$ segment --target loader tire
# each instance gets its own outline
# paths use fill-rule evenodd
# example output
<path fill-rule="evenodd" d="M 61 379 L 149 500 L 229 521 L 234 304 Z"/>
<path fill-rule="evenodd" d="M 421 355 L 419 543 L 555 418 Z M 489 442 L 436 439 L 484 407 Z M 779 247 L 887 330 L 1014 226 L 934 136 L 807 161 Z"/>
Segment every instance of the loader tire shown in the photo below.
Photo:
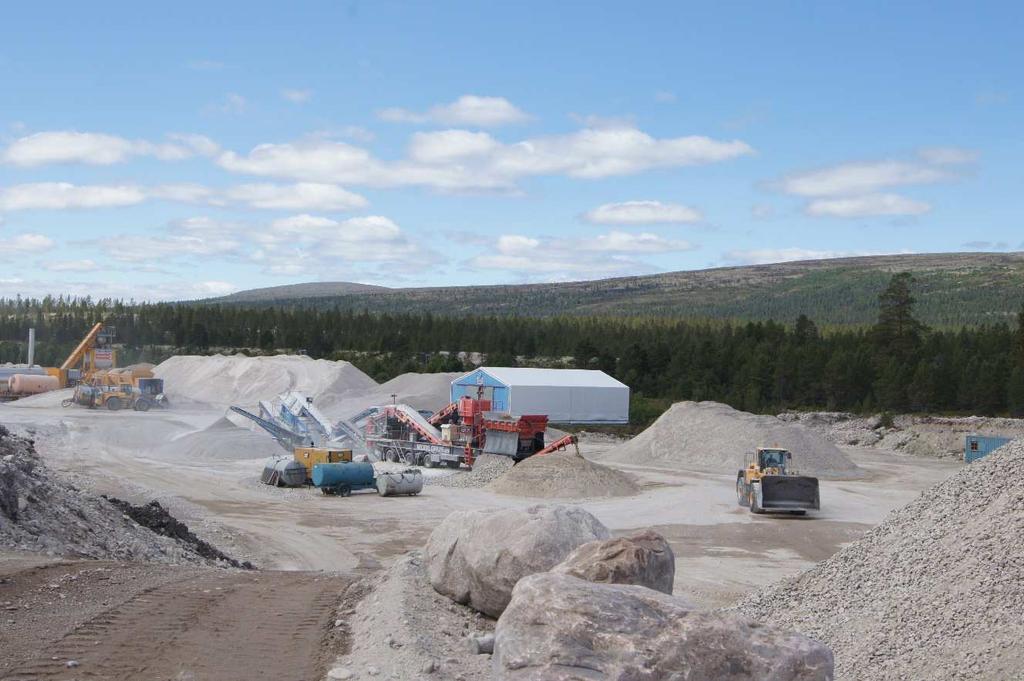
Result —
<path fill-rule="evenodd" d="M 111 397 L 107 400 L 106 405 L 107 409 L 111 411 L 117 411 L 121 409 L 123 405 L 122 400 L 117 397 Z"/>
<path fill-rule="evenodd" d="M 737 502 L 740 507 L 746 507 L 748 504 L 748 500 L 747 493 L 744 487 L 743 477 L 738 475 L 736 483 Z"/>
<path fill-rule="evenodd" d="M 152 405 L 150 401 L 146 399 L 140 399 L 136 401 L 134 406 L 134 410 L 141 412 L 146 412 L 150 409 Z"/>
<path fill-rule="evenodd" d="M 750 507 L 750 512 L 754 514 L 761 514 L 765 512 L 758 503 L 756 493 L 752 487 L 749 499 Z"/>

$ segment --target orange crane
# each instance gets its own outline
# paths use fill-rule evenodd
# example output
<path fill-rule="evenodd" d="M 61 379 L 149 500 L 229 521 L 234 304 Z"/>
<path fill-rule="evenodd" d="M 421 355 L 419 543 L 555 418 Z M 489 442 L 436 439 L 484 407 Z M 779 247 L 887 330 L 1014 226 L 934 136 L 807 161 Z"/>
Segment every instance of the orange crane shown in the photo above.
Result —
<path fill-rule="evenodd" d="M 87 379 L 99 369 L 108 369 L 116 366 L 115 350 L 109 345 L 113 335 L 113 329 L 104 327 L 103 323 L 96 323 L 62 364 L 59 368 L 46 369 L 48 373 L 57 377 L 62 388 Z M 80 366 L 80 372 L 76 377 L 72 372 Z"/>

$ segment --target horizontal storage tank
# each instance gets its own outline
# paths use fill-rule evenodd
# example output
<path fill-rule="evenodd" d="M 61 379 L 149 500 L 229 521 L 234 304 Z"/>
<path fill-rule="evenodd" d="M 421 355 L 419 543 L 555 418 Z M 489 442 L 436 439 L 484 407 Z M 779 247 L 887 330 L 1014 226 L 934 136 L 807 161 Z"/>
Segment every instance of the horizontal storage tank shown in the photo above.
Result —
<path fill-rule="evenodd" d="M 312 477 L 313 484 L 319 488 L 335 488 L 346 485 L 351 489 L 370 487 L 374 485 L 374 470 L 372 464 L 357 462 L 345 462 L 343 463 L 333 463 L 317 464 L 313 466 Z"/>
<path fill-rule="evenodd" d="M 22 395 L 29 395 L 42 393 L 60 389 L 60 383 L 58 378 L 54 376 L 44 375 L 15 374 L 10 378 L 9 389 L 11 393 Z"/>
<path fill-rule="evenodd" d="M 382 473 L 377 478 L 377 488 L 379 496 L 412 495 L 416 495 L 422 491 L 424 483 L 422 472 L 416 469 L 407 469 L 399 472 Z"/>
<path fill-rule="evenodd" d="M 268 485 L 293 487 L 305 485 L 307 477 L 306 467 L 290 458 L 282 457 L 268 460 L 261 476 L 261 482 Z"/>

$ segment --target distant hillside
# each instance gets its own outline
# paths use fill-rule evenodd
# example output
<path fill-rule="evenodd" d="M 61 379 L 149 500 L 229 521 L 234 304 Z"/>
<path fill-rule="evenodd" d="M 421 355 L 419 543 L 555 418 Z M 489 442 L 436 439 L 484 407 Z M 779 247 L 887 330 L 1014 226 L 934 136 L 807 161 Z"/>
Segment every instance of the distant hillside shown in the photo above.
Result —
<path fill-rule="evenodd" d="M 691 318 L 788 321 L 803 313 L 821 324 L 845 325 L 873 323 L 877 313 L 877 296 L 894 272 L 912 271 L 917 278 L 918 314 L 928 324 L 950 326 L 1012 320 L 1024 301 L 1024 253 L 945 253 L 941 254 L 876 256 L 709 269 L 581 282 L 496 286 L 391 289 L 343 283 L 304 284 L 246 291 L 206 302 L 312 306 L 390 312 L 430 311 L 449 315 L 491 314 L 532 316 L 573 315 L 646 315 Z"/>
<path fill-rule="evenodd" d="M 385 287 L 347 282 L 314 282 L 245 290 L 216 299 L 219 302 L 235 303 L 266 302 L 276 302 L 284 300 L 313 299 L 329 297 L 341 297 L 350 295 L 392 290 Z"/>

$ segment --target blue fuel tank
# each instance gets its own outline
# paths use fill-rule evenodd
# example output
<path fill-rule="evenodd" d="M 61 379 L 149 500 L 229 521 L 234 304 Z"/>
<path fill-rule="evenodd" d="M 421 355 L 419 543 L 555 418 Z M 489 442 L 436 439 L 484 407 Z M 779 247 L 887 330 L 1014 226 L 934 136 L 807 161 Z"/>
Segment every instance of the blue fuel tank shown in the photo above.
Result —
<path fill-rule="evenodd" d="M 340 462 L 337 463 L 314 464 L 312 472 L 312 483 L 319 488 L 335 488 L 346 484 L 349 489 L 357 489 L 375 486 L 374 470 L 372 464 L 364 462 Z"/>

